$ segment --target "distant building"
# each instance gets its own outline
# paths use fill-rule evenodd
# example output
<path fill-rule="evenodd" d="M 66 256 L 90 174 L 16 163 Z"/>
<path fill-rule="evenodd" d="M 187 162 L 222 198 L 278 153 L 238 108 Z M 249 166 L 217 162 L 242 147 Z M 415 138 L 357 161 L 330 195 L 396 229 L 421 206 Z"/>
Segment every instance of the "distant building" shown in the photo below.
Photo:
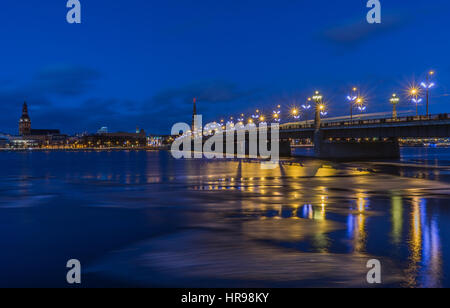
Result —
<path fill-rule="evenodd" d="M 0 136 L 0 148 L 7 148 L 9 145 L 10 144 L 9 139 L 5 138 Z"/>
<path fill-rule="evenodd" d="M 15 149 L 25 149 L 39 147 L 40 145 L 39 141 L 37 140 L 29 139 L 25 139 L 18 137 L 12 137 L 10 140 L 9 147 Z"/>
<path fill-rule="evenodd" d="M 172 136 L 157 136 L 153 135 L 147 137 L 148 145 L 150 147 L 163 147 L 168 145 L 174 140 Z"/>
<path fill-rule="evenodd" d="M 45 136 L 56 135 L 60 135 L 60 130 L 56 129 L 31 129 L 31 136 Z"/>
<path fill-rule="evenodd" d="M 31 121 L 28 112 L 28 108 L 26 102 L 23 104 L 22 115 L 19 121 L 19 135 L 23 136 L 30 135 L 31 133 Z"/>
<path fill-rule="evenodd" d="M 97 132 L 97 134 L 103 134 L 108 133 L 108 127 L 104 126 L 105 127 L 101 127 Z"/>
<path fill-rule="evenodd" d="M 99 133 L 92 135 L 88 135 L 81 137 L 81 144 L 86 147 L 109 148 L 114 148 L 125 147 L 129 148 L 136 147 L 145 147 L 147 144 L 147 139 L 146 134 L 144 130 L 140 130 L 139 133 L 129 133 L 125 132 L 109 133 Z"/>
<path fill-rule="evenodd" d="M 43 136 L 56 135 L 60 135 L 60 130 L 54 129 L 32 129 L 31 126 L 31 120 L 29 116 L 27 103 L 25 102 L 24 102 L 22 110 L 22 115 L 19 121 L 19 135 L 24 136 Z"/>
<path fill-rule="evenodd" d="M 67 135 L 62 135 L 58 129 L 31 129 L 31 120 L 28 111 L 28 107 L 26 102 L 24 102 L 22 110 L 22 115 L 19 120 L 19 134 L 22 138 L 15 138 L 11 144 L 12 146 L 16 145 L 33 146 L 61 146 L 66 145 Z"/>

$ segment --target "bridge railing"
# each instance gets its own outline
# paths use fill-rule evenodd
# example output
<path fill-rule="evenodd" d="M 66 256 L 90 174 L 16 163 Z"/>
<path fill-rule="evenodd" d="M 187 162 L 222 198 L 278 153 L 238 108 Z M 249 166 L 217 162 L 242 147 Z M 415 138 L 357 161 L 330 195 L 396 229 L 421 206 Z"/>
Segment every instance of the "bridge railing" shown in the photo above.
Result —
<path fill-rule="evenodd" d="M 328 121 L 324 119 L 320 127 L 338 127 L 357 126 L 366 125 L 394 123 L 409 123 L 421 121 L 433 121 L 446 120 L 450 119 L 450 114 L 436 114 L 438 115 L 420 116 L 414 116 L 400 117 L 395 119 L 393 118 L 384 118 L 361 120 L 354 120 Z M 316 125 L 312 122 L 308 123 L 299 123 L 283 124 L 280 128 L 285 130 L 294 129 L 314 129 Z"/>

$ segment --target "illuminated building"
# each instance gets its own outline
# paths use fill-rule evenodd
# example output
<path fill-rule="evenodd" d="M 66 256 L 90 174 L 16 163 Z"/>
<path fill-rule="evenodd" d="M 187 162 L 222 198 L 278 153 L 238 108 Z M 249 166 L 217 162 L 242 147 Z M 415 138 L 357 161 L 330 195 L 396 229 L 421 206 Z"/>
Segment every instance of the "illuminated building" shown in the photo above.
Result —
<path fill-rule="evenodd" d="M 167 146 L 174 140 L 172 136 L 148 136 L 147 140 L 148 142 L 148 146 L 150 147 L 159 148 Z"/>
<path fill-rule="evenodd" d="M 24 102 L 22 110 L 22 115 L 19 121 L 19 134 L 22 136 L 30 135 L 31 133 L 31 121 L 28 112 L 28 107 L 26 103 L 27 102 Z"/>
<path fill-rule="evenodd" d="M 31 120 L 28 113 L 28 107 L 26 102 L 23 104 L 22 115 L 19 121 L 19 135 L 22 136 L 41 136 L 60 135 L 60 130 L 56 129 L 32 129 L 31 126 Z"/>
<path fill-rule="evenodd" d="M 31 120 L 28 111 L 28 107 L 26 102 L 24 102 L 22 110 L 22 115 L 19 121 L 19 134 L 22 138 L 16 139 L 10 144 L 14 147 L 16 145 L 19 147 L 53 146 L 57 145 L 60 146 L 66 145 L 67 135 L 62 135 L 58 129 L 31 129 Z"/>
<path fill-rule="evenodd" d="M 138 133 L 116 132 L 118 133 L 98 133 L 96 134 L 83 136 L 80 141 L 83 146 L 89 148 L 126 148 L 143 147 L 147 146 L 147 139 L 145 131 L 141 129 Z"/>
<path fill-rule="evenodd" d="M 104 127 L 106 126 L 102 127 L 97 131 L 97 135 L 98 134 L 108 133 L 108 127 Z"/>

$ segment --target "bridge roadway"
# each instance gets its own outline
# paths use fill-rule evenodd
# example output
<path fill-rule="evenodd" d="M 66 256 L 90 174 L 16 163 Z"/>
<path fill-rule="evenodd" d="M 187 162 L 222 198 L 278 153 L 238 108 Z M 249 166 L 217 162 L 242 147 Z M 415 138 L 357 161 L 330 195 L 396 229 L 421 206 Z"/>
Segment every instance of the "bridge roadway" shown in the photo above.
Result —
<path fill-rule="evenodd" d="M 441 114 L 437 115 L 412 117 L 403 117 L 395 119 L 389 118 L 362 120 L 351 120 L 338 121 L 331 119 L 327 120 L 323 119 L 320 127 L 323 139 L 342 139 L 389 138 L 443 138 L 450 137 L 450 114 Z M 314 135 L 316 128 L 314 121 L 309 122 L 289 123 L 280 125 L 280 139 L 284 140 L 289 139 L 314 139 Z"/>

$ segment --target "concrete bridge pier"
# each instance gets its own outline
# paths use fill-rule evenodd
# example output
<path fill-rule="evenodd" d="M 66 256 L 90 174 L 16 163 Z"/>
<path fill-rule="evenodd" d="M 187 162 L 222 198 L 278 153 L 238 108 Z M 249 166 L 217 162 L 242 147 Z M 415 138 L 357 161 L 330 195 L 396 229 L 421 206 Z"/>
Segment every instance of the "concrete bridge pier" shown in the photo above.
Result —
<path fill-rule="evenodd" d="M 279 146 L 279 149 L 278 149 L 280 157 L 290 157 L 292 156 L 292 152 L 290 140 L 284 140 L 280 139 L 275 141 L 275 146 Z M 243 143 L 235 142 L 235 154 L 237 154 L 239 148 L 240 153 L 245 153 L 245 155 L 250 155 L 250 143 L 248 137 L 247 137 L 245 142 Z M 260 141 L 261 140 L 257 139 L 257 156 L 259 157 L 261 154 L 259 150 L 260 148 Z M 270 140 L 271 139 L 269 139 L 266 146 L 268 150 L 272 151 L 272 144 Z"/>

